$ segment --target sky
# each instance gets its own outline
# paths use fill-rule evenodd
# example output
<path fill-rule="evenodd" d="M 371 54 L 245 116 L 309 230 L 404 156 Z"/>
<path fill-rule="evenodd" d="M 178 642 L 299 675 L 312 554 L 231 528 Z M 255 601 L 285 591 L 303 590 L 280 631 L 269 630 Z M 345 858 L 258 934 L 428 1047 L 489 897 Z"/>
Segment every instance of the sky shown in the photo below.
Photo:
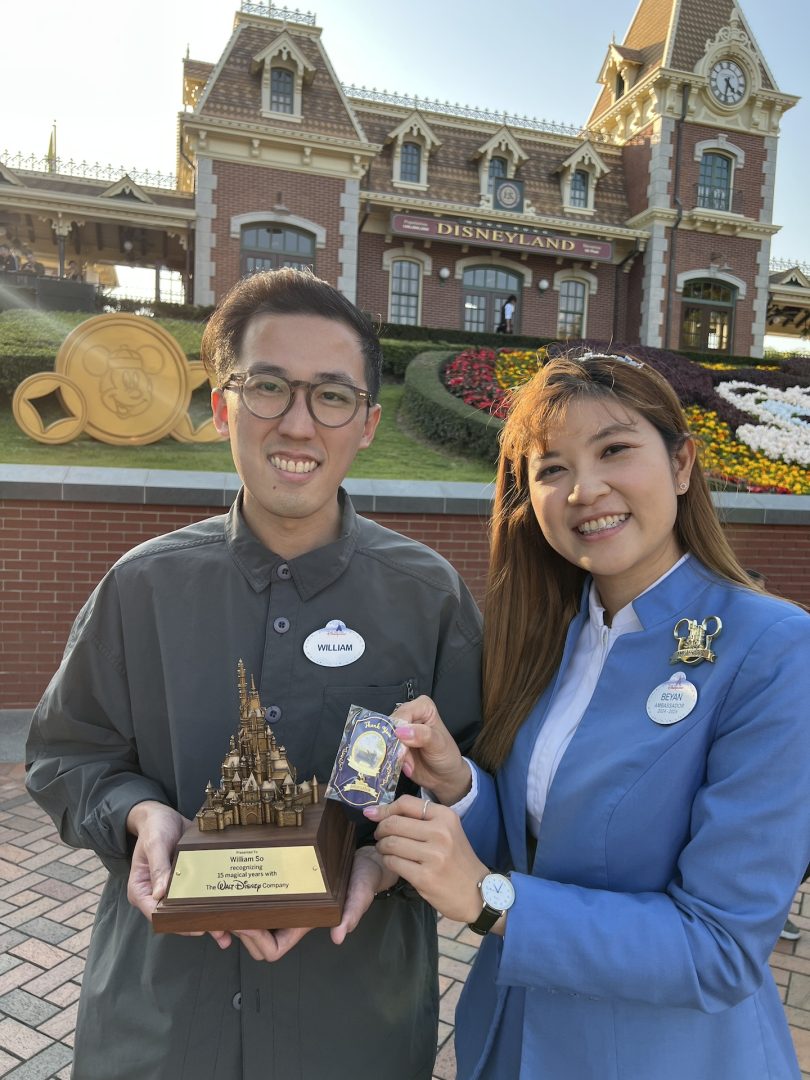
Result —
<path fill-rule="evenodd" d="M 215 63 L 229 38 L 239 0 L 139 0 L 134 4 L 112 4 L 107 0 L 4 0 L 0 24 L 3 42 L 0 149 L 45 155 L 52 124 L 56 120 L 58 156 L 143 170 L 174 172 L 177 114 L 182 107 L 182 59 L 188 49 L 192 58 Z M 634 11 L 637 0 L 514 0 L 502 8 L 476 0 L 316 0 L 312 9 L 323 32 L 322 41 L 341 82 L 579 125 L 585 122 L 599 90 L 596 80 L 612 35 L 621 43 Z M 810 119 L 810 66 L 805 48 L 810 21 L 810 0 L 741 0 L 743 11 L 780 89 L 804 99 L 783 117 L 778 161 L 774 221 L 783 226 L 772 242 L 773 256 L 810 263 L 810 201 L 807 197 Z"/>

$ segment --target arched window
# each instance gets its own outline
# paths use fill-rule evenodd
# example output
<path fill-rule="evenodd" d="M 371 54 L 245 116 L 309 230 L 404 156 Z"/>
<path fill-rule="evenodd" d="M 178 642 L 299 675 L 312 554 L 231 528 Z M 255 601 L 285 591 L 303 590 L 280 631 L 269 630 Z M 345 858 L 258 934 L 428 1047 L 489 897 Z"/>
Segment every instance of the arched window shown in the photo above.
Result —
<path fill-rule="evenodd" d="M 711 279 L 698 279 L 687 282 L 684 286 L 681 331 L 681 348 L 688 351 L 730 353 L 733 336 L 733 324 L 737 293 L 734 287 L 723 282 Z"/>
<path fill-rule="evenodd" d="M 513 319 L 513 332 L 517 334 L 520 311 L 520 298 L 523 286 L 523 280 L 519 275 L 493 266 L 476 266 L 463 271 L 463 328 L 467 331 L 493 332 L 500 322 L 502 307 L 511 294 L 517 296 L 518 301 Z"/>
<path fill-rule="evenodd" d="M 571 176 L 569 206 L 586 208 L 588 205 L 588 195 L 589 173 L 582 169 L 576 169 Z"/>
<path fill-rule="evenodd" d="M 711 210 L 728 211 L 732 209 L 731 202 L 732 158 L 724 154 L 706 151 L 701 157 L 697 195 L 697 206 Z"/>
<path fill-rule="evenodd" d="M 490 159 L 488 170 L 488 194 L 492 195 L 494 191 L 494 186 L 497 179 L 507 178 L 507 159 L 495 156 Z"/>
<path fill-rule="evenodd" d="M 299 269 L 314 268 L 315 260 L 315 236 L 303 230 L 270 223 L 264 225 L 252 225 L 243 228 L 241 234 L 241 261 L 243 274 L 250 274 L 257 271 L 290 267 Z"/>
<path fill-rule="evenodd" d="M 270 111 L 293 114 L 294 109 L 294 73 L 286 68 L 272 67 L 270 79 Z"/>
<path fill-rule="evenodd" d="M 564 279 L 559 286 L 559 304 L 557 326 L 557 336 L 563 339 L 580 338 L 585 336 L 587 295 L 587 286 L 584 282 L 574 279 Z"/>
<path fill-rule="evenodd" d="M 421 178 L 421 161 L 422 147 L 416 142 L 403 142 L 401 149 L 400 162 L 400 180 L 404 182 L 419 183 Z"/>
<path fill-rule="evenodd" d="M 422 267 L 418 262 L 404 259 L 392 261 L 390 280 L 391 284 L 389 321 L 394 324 L 411 325 L 419 325 L 419 304 Z"/>

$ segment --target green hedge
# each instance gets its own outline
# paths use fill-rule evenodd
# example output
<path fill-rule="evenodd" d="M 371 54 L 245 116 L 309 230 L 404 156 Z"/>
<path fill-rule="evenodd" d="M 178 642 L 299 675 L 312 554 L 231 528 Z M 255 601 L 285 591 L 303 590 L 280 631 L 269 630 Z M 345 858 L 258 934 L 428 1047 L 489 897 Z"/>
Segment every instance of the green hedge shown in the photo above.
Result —
<path fill-rule="evenodd" d="M 478 348 L 488 346 L 527 349 L 538 348 L 557 340 L 552 338 L 497 334 L 493 332 L 469 332 L 454 328 L 432 328 L 383 323 L 379 327 L 379 338 L 389 341 L 394 340 L 404 340 L 412 342 L 433 342 L 439 347 L 462 340 L 463 347 Z M 375 317 L 367 312 L 374 322 Z"/>
<path fill-rule="evenodd" d="M 412 360 L 407 369 L 401 411 L 405 419 L 414 429 L 427 438 L 446 447 L 450 444 L 457 451 L 474 455 L 494 464 L 498 455 L 498 436 L 502 426 L 502 421 L 468 405 L 450 393 L 442 383 L 443 368 L 456 352 L 438 352 L 424 352 Z"/>

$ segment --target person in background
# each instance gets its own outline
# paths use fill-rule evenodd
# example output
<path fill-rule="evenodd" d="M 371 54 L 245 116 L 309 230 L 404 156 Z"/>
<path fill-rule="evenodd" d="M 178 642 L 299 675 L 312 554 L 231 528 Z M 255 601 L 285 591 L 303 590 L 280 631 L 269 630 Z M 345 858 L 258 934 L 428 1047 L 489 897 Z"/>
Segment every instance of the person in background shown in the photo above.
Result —
<path fill-rule="evenodd" d="M 512 294 L 507 299 L 503 305 L 501 312 L 501 317 L 495 332 L 512 334 L 517 300 L 516 295 Z"/>
<path fill-rule="evenodd" d="M 7 272 L 13 272 L 17 270 L 18 266 L 16 257 L 12 253 L 10 247 L 6 244 L 0 244 L 0 271 Z"/>
<path fill-rule="evenodd" d="M 767 963 L 810 855 L 810 742 L 805 733 L 810 687 L 810 615 L 754 587 L 724 538 L 679 400 L 664 378 L 634 357 L 587 354 L 550 360 L 517 394 L 504 426 L 495 499 L 489 593 L 485 609 L 484 725 L 471 762 L 463 759 L 428 698 L 403 705 L 397 733 L 408 746 L 407 772 L 435 799 L 406 796 L 365 814 L 377 824 L 378 853 L 442 914 L 485 936 L 457 1008 L 455 1040 L 459 1080 L 684 1080 L 798 1080 L 800 1075 L 782 1003 Z"/>

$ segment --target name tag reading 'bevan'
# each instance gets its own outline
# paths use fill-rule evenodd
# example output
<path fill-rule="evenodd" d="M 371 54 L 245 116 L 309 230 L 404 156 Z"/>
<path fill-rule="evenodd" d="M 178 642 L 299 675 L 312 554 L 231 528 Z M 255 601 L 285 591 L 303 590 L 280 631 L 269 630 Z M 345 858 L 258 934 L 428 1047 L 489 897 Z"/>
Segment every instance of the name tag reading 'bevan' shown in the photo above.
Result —
<path fill-rule="evenodd" d="M 308 659 L 320 666 L 336 667 L 351 664 L 361 657 L 365 650 L 365 641 L 359 633 L 348 628 L 341 620 L 335 619 L 328 622 L 326 626 L 310 634 L 305 640 L 303 650 Z"/>

